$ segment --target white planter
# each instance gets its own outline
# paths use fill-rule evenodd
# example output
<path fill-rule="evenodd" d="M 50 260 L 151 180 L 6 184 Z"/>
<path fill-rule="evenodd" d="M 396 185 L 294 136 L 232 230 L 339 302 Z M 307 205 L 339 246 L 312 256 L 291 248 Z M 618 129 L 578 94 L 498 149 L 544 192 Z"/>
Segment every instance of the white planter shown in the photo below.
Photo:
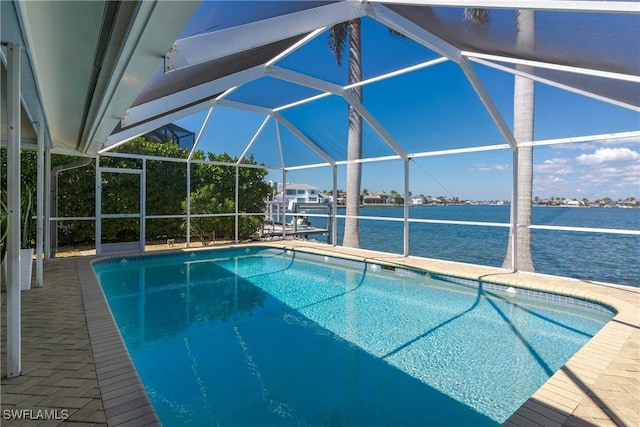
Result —
<path fill-rule="evenodd" d="M 21 286 L 21 290 L 29 290 L 31 286 L 32 273 L 33 269 L 33 258 L 34 248 L 29 248 L 27 249 L 20 249 Z"/>
<path fill-rule="evenodd" d="M 33 258 L 34 248 L 29 248 L 27 249 L 20 249 L 20 262 L 21 260 L 20 269 L 21 278 L 20 289 L 23 290 L 29 290 L 31 286 L 32 273 L 33 269 Z M 7 275 L 7 263 L 5 257 L 4 268 L 5 278 Z"/>

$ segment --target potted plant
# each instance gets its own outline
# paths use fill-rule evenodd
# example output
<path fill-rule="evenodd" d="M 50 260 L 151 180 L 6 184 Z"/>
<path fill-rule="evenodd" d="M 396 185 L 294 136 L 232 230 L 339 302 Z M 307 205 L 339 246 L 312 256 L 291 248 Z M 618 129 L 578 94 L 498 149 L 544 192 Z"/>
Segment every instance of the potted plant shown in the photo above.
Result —
<path fill-rule="evenodd" d="M 33 188 L 26 184 L 22 186 L 21 197 L 21 223 L 22 228 L 21 235 L 21 252 L 20 257 L 21 267 L 21 290 L 26 290 L 30 289 L 33 269 L 33 261 L 34 247 L 33 238 L 34 236 L 33 217 L 35 213 Z"/>
<path fill-rule="evenodd" d="M 20 257 L 21 281 L 20 286 L 22 290 L 30 289 L 33 267 L 33 221 L 32 219 L 34 214 L 33 193 L 32 187 L 26 184 L 22 186 L 21 197 L 21 228 Z M 4 261 L 7 249 L 7 239 L 9 223 L 8 218 L 8 210 L 6 202 L 6 191 L 3 190 L 0 200 L 0 220 L 1 224 L 0 235 L 0 254 L 5 270 L 5 276 L 7 271 L 7 267 Z"/>
<path fill-rule="evenodd" d="M 4 262 L 6 251 L 6 241 L 8 233 L 8 210 L 3 197 L 0 200 L 0 263 Z"/>

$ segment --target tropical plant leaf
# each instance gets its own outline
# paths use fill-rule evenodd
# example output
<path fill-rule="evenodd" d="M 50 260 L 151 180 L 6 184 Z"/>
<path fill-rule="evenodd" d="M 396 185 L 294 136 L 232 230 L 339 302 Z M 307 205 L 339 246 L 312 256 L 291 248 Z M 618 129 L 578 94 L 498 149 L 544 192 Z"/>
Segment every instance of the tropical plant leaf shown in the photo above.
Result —
<path fill-rule="evenodd" d="M 328 43 L 330 51 L 334 54 L 338 65 L 342 66 L 343 52 L 347 42 L 349 33 L 349 29 L 348 22 L 344 22 L 333 26 L 329 32 Z"/>

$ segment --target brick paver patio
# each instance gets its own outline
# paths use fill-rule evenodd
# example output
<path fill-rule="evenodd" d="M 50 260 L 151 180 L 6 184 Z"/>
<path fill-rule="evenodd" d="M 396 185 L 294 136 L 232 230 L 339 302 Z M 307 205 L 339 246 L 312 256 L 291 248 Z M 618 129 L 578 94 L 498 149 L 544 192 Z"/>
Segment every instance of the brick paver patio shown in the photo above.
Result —
<path fill-rule="evenodd" d="M 95 364 L 87 327 L 82 295 L 74 259 L 47 261 L 45 269 L 46 282 L 44 287 L 22 292 L 22 376 L 6 380 L 6 361 L 2 365 L 2 375 L 1 404 L 3 412 L 2 425 L 57 425 L 58 420 L 21 422 L 7 419 L 5 410 L 31 410 L 35 412 L 29 417 L 36 418 L 38 410 L 59 411 L 53 415 L 62 418 L 68 415 L 68 421 L 82 422 L 86 425 L 107 425 L 97 378 Z M 6 294 L 3 288 L 2 321 L 2 357 L 4 362 L 6 354 Z"/>
<path fill-rule="evenodd" d="M 57 425 L 88 426 L 139 426 L 160 424 L 128 355 L 89 264 L 94 257 L 53 259 L 45 263 L 45 286 L 22 292 L 22 377 L 6 379 L 6 293 L 2 289 L 2 371 L 1 390 L 2 426 L 53 426 Z M 464 277 L 489 279 L 495 282 L 562 293 L 606 303 L 620 312 L 504 424 L 512 426 L 640 426 L 640 290 L 607 287 L 586 282 L 534 274 L 508 274 L 498 269 L 346 249 L 301 242 L 285 241 L 271 245 L 302 246 L 308 250 L 331 252 L 418 267 Z"/>
<path fill-rule="evenodd" d="M 131 426 L 160 425 L 115 326 L 105 301 L 96 283 L 89 265 L 89 259 L 66 258 L 45 262 L 45 286 L 22 292 L 22 376 L 10 379 L 6 379 L 6 362 L 2 366 L 1 401 L 2 413 L 2 426 L 53 426 L 57 425 L 90 426 Z M 6 293 L 2 292 L 2 360 L 6 355 Z"/>

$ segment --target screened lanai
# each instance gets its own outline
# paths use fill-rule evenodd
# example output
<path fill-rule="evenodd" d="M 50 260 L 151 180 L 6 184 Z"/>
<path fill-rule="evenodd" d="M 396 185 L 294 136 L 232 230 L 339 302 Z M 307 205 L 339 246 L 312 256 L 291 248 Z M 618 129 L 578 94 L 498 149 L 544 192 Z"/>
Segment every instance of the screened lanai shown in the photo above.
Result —
<path fill-rule="evenodd" d="M 7 151 L 7 201 L 10 223 L 20 219 L 19 150 L 38 150 L 38 205 L 37 283 L 42 284 L 42 260 L 52 248 L 50 229 L 62 221 L 89 221 L 95 224 L 96 253 L 109 253 L 109 246 L 102 244 L 101 223 L 112 219 L 133 217 L 140 239 L 123 249 L 143 252 L 147 220 L 177 219 L 186 221 L 186 245 L 191 243 L 191 218 L 222 215 L 234 218 L 236 242 L 240 217 L 266 213 L 241 211 L 236 177 L 234 212 L 191 212 L 191 168 L 203 163 L 227 167 L 237 178 L 244 167 L 266 168 L 269 179 L 283 184 L 316 180 L 331 197 L 330 244 L 340 245 L 339 222 L 354 218 L 337 208 L 338 190 L 346 187 L 347 165 L 362 164 L 362 182 L 381 174 L 403 197 L 403 215 L 381 219 L 398 225 L 397 254 L 419 255 L 411 252 L 411 230 L 440 220 L 421 219 L 411 215 L 409 201 L 421 181 L 431 179 L 438 184 L 433 191 L 447 191 L 448 183 L 441 159 L 461 159 L 458 172 L 484 162 L 484 153 L 497 152 L 507 173 L 488 179 L 485 186 L 497 186 L 511 203 L 511 219 L 500 224 L 484 221 L 458 221 L 474 227 L 500 227 L 517 242 L 520 229 L 555 228 L 517 222 L 519 149 L 532 146 L 537 154 L 550 147 L 589 143 L 637 148 L 640 137 L 640 7 L 636 1 L 427 1 L 314 1 L 2 2 L 2 142 Z M 57 217 L 44 195 L 51 192 L 51 153 L 72 154 L 96 159 L 96 188 L 100 189 L 105 175 L 123 173 L 134 176 L 141 189 L 137 211 L 101 212 L 101 191 L 96 190 L 95 213 L 71 218 Z M 171 214 L 145 211 L 147 162 L 179 164 L 187 170 L 184 186 L 185 213 Z M 180 158 L 129 155 L 116 152 L 138 137 L 172 123 L 196 134 L 188 156 Z M 361 22 L 361 79 L 349 80 L 349 47 L 343 46 L 341 64 L 328 46 L 334 26 L 357 19 Z M 514 128 L 514 78 L 535 81 L 535 126 L 532 138 L 517 138 Z M 19 229 L 8 229 L 8 299 L 19 315 Z M 348 154 L 349 110 L 362 118 L 362 151 L 354 156 Z M 639 235 L 638 229 L 608 230 L 598 227 L 555 227 L 559 231 Z M 194 158 L 195 152 L 228 153 L 234 161 L 224 162 Z M 520 39 L 525 26 L 521 11 L 536 12 L 528 42 Z M 111 158 L 137 158 L 136 166 L 118 169 L 108 165 Z M 628 182 L 637 186 L 638 160 Z M 512 252 L 511 269 L 518 270 L 518 257 Z M 241 162 L 252 155 L 255 165 Z M 482 10 L 474 20 L 468 12 Z"/>

